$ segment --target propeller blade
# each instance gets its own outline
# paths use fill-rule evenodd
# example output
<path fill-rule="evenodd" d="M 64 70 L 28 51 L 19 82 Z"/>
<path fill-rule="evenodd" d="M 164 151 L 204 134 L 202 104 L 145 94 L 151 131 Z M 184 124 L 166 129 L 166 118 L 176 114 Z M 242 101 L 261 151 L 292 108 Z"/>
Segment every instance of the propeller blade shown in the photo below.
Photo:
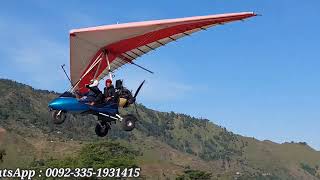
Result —
<path fill-rule="evenodd" d="M 140 85 L 136 91 L 134 95 L 134 98 L 136 98 L 144 83 L 145 83 L 145 79 Z"/>
<path fill-rule="evenodd" d="M 137 104 L 135 102 L 134 104 L 136 113 L 140 120 L 141 118 L 141 117 L 139 113 L 138 112 Z"/>

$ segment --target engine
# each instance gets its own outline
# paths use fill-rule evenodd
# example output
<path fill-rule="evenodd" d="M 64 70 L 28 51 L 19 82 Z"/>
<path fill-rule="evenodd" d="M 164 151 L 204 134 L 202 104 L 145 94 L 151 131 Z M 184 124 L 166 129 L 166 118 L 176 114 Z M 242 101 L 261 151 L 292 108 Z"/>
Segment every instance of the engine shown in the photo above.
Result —
<path fill-rule="evenodd" d="M 135 102 L 135 98 L 133 97 L 132 92 L 128 90 L 128 89 L 123 86 L 123 84 L 122 80 L 117 80 L 116 82 L 116 86 L 115 88 L 116 94 L 118 101 L 119 107 L 125 107 L 123 108 L 127 107 Z"/>

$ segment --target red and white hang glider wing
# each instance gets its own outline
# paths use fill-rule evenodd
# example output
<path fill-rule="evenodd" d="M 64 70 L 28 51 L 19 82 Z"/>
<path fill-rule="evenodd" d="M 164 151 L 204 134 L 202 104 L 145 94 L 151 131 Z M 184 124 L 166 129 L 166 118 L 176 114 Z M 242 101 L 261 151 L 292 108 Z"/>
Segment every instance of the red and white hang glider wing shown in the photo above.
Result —
<path fill-rule="evenodd" d="M 129 63 L 146 53 L 168 43 L 201 30 L 205 30 L 210 27 L 248 18 L 257 15 L 252 12 L 243 12 L 241 13 L 235 13 L 215 15 L 201 16 L 173 19 L 138 22 L 101 26 L 80 29 L 70 30 L 70 71 L 72 83 L 77 86 L 77 89 L 82 89 L 91 79 L 96 78 L 99 80 L 106 76 L 109 72 L 108 67 L 107 58 L 110 63 L 111 69 L 109 70 L 113 71 L 125 64 Z"/>

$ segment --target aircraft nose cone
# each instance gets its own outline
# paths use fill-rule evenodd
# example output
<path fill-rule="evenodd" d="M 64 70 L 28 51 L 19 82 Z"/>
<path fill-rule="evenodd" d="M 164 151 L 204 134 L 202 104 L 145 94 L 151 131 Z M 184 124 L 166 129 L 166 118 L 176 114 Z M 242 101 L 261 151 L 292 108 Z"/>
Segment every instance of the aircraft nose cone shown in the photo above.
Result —
<path fill-rule="evenodd" d="M 53 109 L 57 109 L 57 108 L 59 105 L 60 104 L 58 100 L 56 99 L 55 99 L 51 101 L 48 105 L 49 108 Z"/>

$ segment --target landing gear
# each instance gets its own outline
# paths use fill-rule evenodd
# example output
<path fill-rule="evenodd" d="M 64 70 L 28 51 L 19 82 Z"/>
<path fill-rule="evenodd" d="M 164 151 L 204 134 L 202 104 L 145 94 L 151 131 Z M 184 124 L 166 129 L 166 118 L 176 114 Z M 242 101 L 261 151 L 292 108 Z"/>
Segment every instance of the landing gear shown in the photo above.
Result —
<path fill-rule="evenodd" d="M 131 115 L 127 115 L 123 117 L 122 122 L 122 126 L 123 130 L 128 131 L 132 131 L 135 127 L 135 123 L 137 120 L 137 118 L 135 116 Z"/>
<path fill-rule="evenodd" d="M 135 128 L 135 124 L 137 120 L 137 118 L 133 115 L 130 114 L 123 117 L 122 117 L 118 114 L 117 114 L 114 116 L 106 115 L 108 114 L 99 113 L 98 118 L 98 123 L 96 126 L 95 130 L 96 134 L 100 137 L 102 137 L 106 136 L 108 132 L 111 127 L 111 123 L 116 123 L 117 121 L 121 122 L 122 129 L 125 131 L 131 131 Z"/>
<path fill-rule="evenodd" d="M 51 117 L 52 115 L 52 120 L 54 124 L 61 124 L 65 121 L 66 117 L 66 113 L 64 111 L 58 110 L 54 110 L 53 112 L 52 110 Z"/>
<path fill-rule="evenodd" d="M 97 136 L 102 137 L 106 136 L 107 135 L 110 128 L 110 127 L 109 123 L 101 122 L 97 123 L 97 124 L 95 128 L 95 132 Z"/>

